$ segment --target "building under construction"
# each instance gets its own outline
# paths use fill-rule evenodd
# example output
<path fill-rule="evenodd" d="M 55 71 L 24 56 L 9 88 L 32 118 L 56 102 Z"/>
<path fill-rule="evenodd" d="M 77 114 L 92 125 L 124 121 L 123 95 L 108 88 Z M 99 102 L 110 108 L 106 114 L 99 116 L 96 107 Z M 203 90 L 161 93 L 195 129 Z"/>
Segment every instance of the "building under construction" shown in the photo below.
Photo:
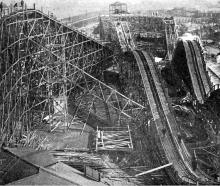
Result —
<path fill-rule="evenodd" d="M 98 156 L 107 155 L 126 175 L 113 175 L 112 179 L 119 177 L 129 179 L 129 184 L 219 184 L 220 179 L 219 144 L 219 77 L 217 73 L 208 68 L 203 55 L 203 50 L 200 39 L 196 37 L 178 37 L 174 17 L 167 18 L 154 14 L 150 16 L 135 15 L 128 12 L 127 4 L 116 3 L 109 5 L 109 15 L 102 15 L 95 19 L 81 20 L 88 24 L 92 21 L 97 21 L 99 40 L 93 38 L 73 27 L 74 23 L 63 23 L 33 7 L 22 6 L 15 8 L 8 6 L 1 11 L 0 26 L 1 30 L 0 41 L 0 141 L 1 148 L 0 157 L 0 180 L 2 184 L 12 183 L 17 184 L 72 184 L 85 185 L 85 183 L 76 183 L 68 177 L 63 176 L 62 171 L 58 173 L 50 172 L 55 170 L 53 163 L 36 163 L 33 153 L 15 152 L 11 147 L 19 149 L 31 147 L 38 151 L 44 149 L 51 150 L 69 150 L 68 153 L 53 152 L 56 156 L 63 157 L 61 161 L 84 171 L 86 175 L 100 184 L 104 182 L 100 175 L 102 169 L 115 169 L 91 163 L 92 160 L 96 161 Z M 45 174 L 52 175 L 65 181 L 43 182 L 39 177 Z M 25 166 L 21 175 L 15 172 L 15 167 Z M 30 182 L 30 176 L 38 175 L 34 182 Z M 48 140 L 55 145 L 43 146 Z M 13 161 L 14 154 L 19 159 L 19 163 Z M 62 165 L 63 173 L 69 168 Z M 155 58 L 161 58 L 161 62 L 156 62 Z M 63 141 L 70 139 L 67 146 Z M 85 153 L 76 155 L 80 150 Z M 218 80 L 212 82 L 213 77 Z M 60 136 L 55 140 L 54 136 Z"/>

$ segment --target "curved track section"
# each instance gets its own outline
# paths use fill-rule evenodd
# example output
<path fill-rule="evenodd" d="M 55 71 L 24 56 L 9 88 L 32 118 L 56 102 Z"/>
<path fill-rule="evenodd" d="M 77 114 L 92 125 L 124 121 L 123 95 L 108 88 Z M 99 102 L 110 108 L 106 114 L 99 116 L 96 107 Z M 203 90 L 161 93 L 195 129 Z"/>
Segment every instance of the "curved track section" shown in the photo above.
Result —
<path fill-rule="evenodd" d="M 200 103 L 204 103 L 204 99 L 205 100 L 208 93 L 210 92 L 211 88 L 211 84 L 207 73 L 206 70 L 205 64 L 202 53 L 201 48 L 198 42 L 194 40 L 189 40 L 182 38 L 178 40 L 173 56 L 172 63 L 173 68 L 176 72 L 184 82 L 187 87 L 191 93 Z"/>
<path fill-rule="evenodd" d="M 155 136 L 157 136 L 159 149 L 161 154 L 166 157 L 166 161 L 161 161 L 162 164 L 171 163 L 175 171 L 167 170 L 167 172 L 171 178 L 175 179 L 175 181 L 179 180 L 178 183 L 194 183 L 199 180 L 204 182 L 207 178 L 198 172 L 193 171 L 191 167 L 192 162 L 191 157 L 187 150 L 183 141 L 178 139 L 178 132 L 179 130 L 173 114 L 166 97 L 156 68 L 154 64 L 151 56 L 147 53 L 143 51 L 133 51 L 142 79 L 144 85 L 145 93 L 146 93 L 154 120 L 157 133 Z M 177 172 L 177 177 L 174 178 L 174 172 Z"/>

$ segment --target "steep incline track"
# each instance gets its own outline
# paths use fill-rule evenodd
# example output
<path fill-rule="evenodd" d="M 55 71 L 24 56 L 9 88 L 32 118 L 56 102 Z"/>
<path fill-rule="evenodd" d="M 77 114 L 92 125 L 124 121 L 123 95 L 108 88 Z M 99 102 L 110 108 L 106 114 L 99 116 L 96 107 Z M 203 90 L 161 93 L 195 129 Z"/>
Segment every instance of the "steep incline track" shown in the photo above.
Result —
<path fill-rule="evenodd" d="M 116 31 L 119 41 L 120 44 L 123 51 L 132 50 L 135 48 L 135 45 L 132 38 L 130 31 L 129 26 L 127 21 L 123 21 L 117 20 L 119 21 L 112 21 L 114 24 Z"/>
<path fill-rule="evenodd" d="M 178 74 L 182 74 L 182 76 L 187 76 L 186 72 L 185 74 L 181 72 L 179 72 L 183 70 L 181 68 L 181 63 L 183 66 L 184 60 L 186 64 L 186 67 L 182 67 L 183 68 L 188 68 L 188 73 L 190 77 L 190 83 L 192 87 L 193 92 L 192 92 L 200 103 L 204 103 L 204 99 L 205 100 L 208 93 L 211 89 L 211 84 L 207 73 L 205 67 L 204 61 L 203 59 L 201 50 L 198 42 L 194 40 L 189 40 L 181 39 L 177 42 L 177 46 L 174 53 L 173 64 L 174 68 L 179 69 L 175 72 Z M 185 59 L 180 57 L 185 53 Z M 183 79 L 186 77 L 182 77 Z"/>
<path fill-rule="evenodd" d="M 204 181 L 204 177 L 200 175 L 198 176 L 191 168 L 191 159 L 182 141 L 178 142 L 177 138 L 178 130 L 177 124 L 170 108 L 163 89 L 161 82 L 154 64 L 151 57 L 148 53 L 141 51 L 134 51 L 133 53 L 137 62 L 144 86 L 145 90 L 154 119 L 157 130 L 157 134 L 154 134 L 159 138 L 158 141 L 161 142 L 157 144 L 161 150 L 164 154 L 168 163 L 173 163 L 173 167 L 177 172 L 180 183 L 188 182 L 189 183 L 196 183 L 191 180 L 198 180 L 199 178 Z M 171 178 L 174 177 L 174 173 L 171 171 L 167 171 Z M 166 129 L 167 133 L 163 134 L 163 129 Z M 166 162 L 160 162 L 163 164 Z M 172 179 L 177 179 L 176 177 Z"/>
<path fill-rule="evenodd" d="M 132 38 L 128 23 L 127 21 L 121 21 L 120 24 L 121 22 L 122 31 L 123 29 L 124 38 L 126 39 L 127 43 L 127 47 L 132 50 L 133 49 L 135 48 L 135 45 Z"/>

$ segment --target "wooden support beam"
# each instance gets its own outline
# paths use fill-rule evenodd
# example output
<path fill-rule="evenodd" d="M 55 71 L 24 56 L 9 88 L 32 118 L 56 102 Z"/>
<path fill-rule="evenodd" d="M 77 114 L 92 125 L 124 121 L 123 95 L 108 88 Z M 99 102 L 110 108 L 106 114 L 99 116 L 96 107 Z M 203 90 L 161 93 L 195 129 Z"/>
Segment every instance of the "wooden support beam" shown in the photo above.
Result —
<path fill-rule="evenodd" d="M 136 177 L 148 174 L 149 173 L 151 173 L 162 169 L 168 167 L 172 165 L 174 163 L 170 163 L 165 165 L 149 170 L 135 175 Z"/>

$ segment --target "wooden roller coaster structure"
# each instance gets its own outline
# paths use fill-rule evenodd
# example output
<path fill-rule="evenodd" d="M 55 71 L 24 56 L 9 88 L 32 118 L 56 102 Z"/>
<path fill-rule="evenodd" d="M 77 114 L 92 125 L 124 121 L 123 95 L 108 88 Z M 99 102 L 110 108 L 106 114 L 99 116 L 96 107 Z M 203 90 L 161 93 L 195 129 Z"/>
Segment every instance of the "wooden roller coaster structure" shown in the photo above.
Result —
<path fill-rule="evenodd" d="M 172 108 L 171 108 L 166 96 L 159 76 L 156 65 L 154 64 L 152 56 L 148 53 L 143 51 L 133 51 L 142 78 L 146 96 L 154 119 L 154 126 L 156 130 L 155 137 L 158 143 L 156 144 L 160 151 L 160 155 L 164 158 L 161 158 L 161 165 L 169 163 L 172 163 L 173 169 L 177 172 L 176 176 L 172 170 L 168 168 L 167 171 L 171 178 L 176 182 L 181 181 L 178 183 L 192 183 L 201 182 L 205 183 L 207 180 L 207 178 L 203 172 L 197 171 L 192 171 L 192 157 L 188 151 L 183 141 L 178 139 L 178 135 L 179 131 L 178 125 L 173 114 Z M 163 133 L 165 129 L 166 133 Z"/>
<path fill-rule="evenodd" d="M 0 114 L 0 130 L 1 144 L 19 143 L 22 136 L 29 133 L 32 129 L 38 125 L 45 125 L 45 120 L 50 122 L 51 125 L 56 125 L 55 121 L 58 115 L 62 116 L 67 130 L 74 118 L 80 118 L 83 123 L 82 133 L 87 123 L 99 123 L 104 126 L 114 123 L 127 126 L 128 124 L 146 117 L 144 113 L 144 107 L 128 98 L 99 80 L 102 76 L 103 71 L 112 65 L 112 51 L 93 39 L 88 37 L 76 30 L 70 28 L 40 11 L 32 8 L 9 12 L 0 19 L 1 34 L 0 39 Z M 93 126 L 95 130 L 97 126 Z M 95 120 L 97 122 L 90 122 Z"/>
<path fill-rule="evenodd" d="M 127 62 L 130 64 L 123 64 L 122 74 L 125 74 L 125 79 L 129 79 L 127 83 L 133 86 L 136 84 L 136 89 L 138 93 L 133 93 L 136 94 L 133 99 L 145 106 L 149 105 L 154 122 L 154 129 L 151 128 L 150 134 L 154 132 L 155 141 L 159 154 L 159 164 L 156 166 L 161 166 L 172 162 L 172 168 L 166 168 L 167 173 L 174 182 L 182 184 L 185 183 L 205 183 L 209 181 L 214 183 L 213 179 L 211 178 L 199 169 L 193 170 L 192 166 L 193 162 L 193 158 L 187 149 L 186 146 L 182 140 L 178 140 L 178 134 L 180 133 L 180 129 L 177 123 L 163 86 L 161 77 L 151 53 L 145 51 L 135 50 L 134 47 L 130 49 L 133 50 L 134 60 L 133 62 Z M 183 67 L 188 73 L 182 73 L 182 76 L 189 76 L 182 79 L 187 80 L 191 87 L 189 88 L 197 101 L 203 104 L 211 88 L 211 84 L 205 68 L 205 65 L 200 46 L 198 42 L 194 40 L 182 40 L 177 42 L 172 62 L 175 67 L 180 71 Z M 178 59 L 182 60 L 183 59 L 176 56 L 181 41 L 183 49 L 180 51 L 184 54 L 185 61 L 179 63 Z M 123 67 L 128 65 L 128 69 Z M 140 75 L 135 74 L 140 72 Z"/>
<path fill-rule="evenodd" d="M 64 97 L 64 103 L 59 103 L 61 108 L 58 112 L 65 115 L 71 114 L 73 118 L 80 118 L 84 123 L 83 129 L 93 119 L 100 122 L 103 126 L 109 126 L 113 124 L 117 126 L 130 126 L 131 130 L 138 130 L 141 125 L 145 128 L 149 128 L 148 132 L 154 133 L 150 142 L 155 151 L 152 151 L 152 162 L 155 162 L 154 166 L 159 166 L 172 163 L 172 166 L 166 168 L 166 172 L 174 183 L 184 184 L 188 183 L 192 184 L 201 183 L 215 183 L 212 179 L 199 169 L 192 171 L 192 158 L 183 141 L 178 139 L 178 135 L 179 129 L 163 87 L 161 82 L 161 78 L 154 63 L 151 53 L 137 50 L 131 52 L 129 55 L 133 56 L 132 61 L 127 63 L 121 64 L 122 71 L 122 82 L 129 81 L 129 85 L 136 89 L 133 95 L 125 95 L 110 87 L 101 81 L 103 70 L 112 65 L 112 51 L 93 39 L 88 37 L 74 29 L 70 28 L 56 20 L 37 10 L 33 9 L 24 9 L 19 11 L 11 12 L 0 19 L 1 34 L 0 39 L 0 109 L 1 113 L 0 118 L 0 134 L 1 140 L 8 144 L 12 141 L 18 140 L 16 134 L 18 131 L 20 138 L 23 133 L 28 133 L 34 126 L 35 120 L 39 123 L 43 123 L 46 116 L 53 117 L 58 98 Z M 175 55 L 180 55 L 178 49 L 185 50 L 185 59 L 184 67 L 190 76 L 184 79 L 191 86 L 196 98 L 202 103 L 210 90 L 209 82 L 204 69 L 204 62 L 198 45 L 193 41 L 181 41 L 180 44 L 177 43 L 172 62 L 177 69 L 179 64 Z M 153 117 L 153 123 L 148 127 L 149 115 Z M 123 35 L 132 36 L 127 28 L 128 34 Z M 150 107 L 151 113 L 147 112 Z"/>

